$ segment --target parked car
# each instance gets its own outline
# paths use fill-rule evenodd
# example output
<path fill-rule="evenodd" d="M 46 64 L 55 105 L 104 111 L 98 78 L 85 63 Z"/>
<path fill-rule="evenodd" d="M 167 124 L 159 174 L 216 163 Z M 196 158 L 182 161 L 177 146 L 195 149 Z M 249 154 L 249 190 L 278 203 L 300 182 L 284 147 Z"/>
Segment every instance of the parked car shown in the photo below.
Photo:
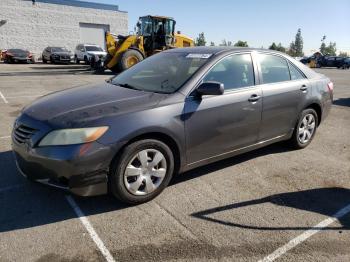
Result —
<path fill-rule="evenodd" d="M 35 61 L 34 57 L 29 51 L 21 49 L 7 49 L 6 51 L 2 53 L 2 57 L 5 63 L 34 63 Z"/>
<path fill-rule="evenodd" d="M 43 63 L 47 63 L 49 61 L 54 64 L 55 63 L 70 63 L 74 58 L 73 54 L 70 51 L 63 47 L 46 47 L 43 52 L 42 55 L 42 59 Z"/>
<path fill-rule="evenodd" d="M 195 47 L 168 50 L 150 57 L 106 82 L 92 86 L 74 88 L 48 95 L 25 107 L 15 122 L 12 134 L 13 149 L 19 170 L 28 178 L 69 190 L 81 196 L 103 194 L 109 192 L 122 201 L 133 204 L 149 201 L 162 192 L 174 174 L 185 171 L 277 142 L 287 140 L 294 148 L 301 149 L 310 144 L 320 123 L 326 118 L 331 107 L 333 96 L 333 85 L 329 78 L 313 71 L 289 56 L 275 51 L 249 48 Z"/>
<path fill-rule="evenodd" d="M 91 58 L 97 56 L 98 59 L 95 60 L 98 61 L 99 59 L 103 59 L 107 54 L 101 47 L 97 45 L 87 44 L 80 44 L 76 46 L 74 59 L 75 61 L 75 63 L 79 64 L 81 60 L 85 62 L 85 64 L 89 64 L 91 60 Z"/>
<path fill-rule="evenodd" d="M 344 58 L 342 66 L 343 69 L 349 69 L 350 67 L 350 57 L 345 57 L 347 58 Z"/>
<path fill-rule="evenodd" d="M 341 68 L 343 65 L 345 57 L 329 56 L 324 56 L 320 58 L 318 62 L 320 65 L 320 67 L 334 67 Z"/>

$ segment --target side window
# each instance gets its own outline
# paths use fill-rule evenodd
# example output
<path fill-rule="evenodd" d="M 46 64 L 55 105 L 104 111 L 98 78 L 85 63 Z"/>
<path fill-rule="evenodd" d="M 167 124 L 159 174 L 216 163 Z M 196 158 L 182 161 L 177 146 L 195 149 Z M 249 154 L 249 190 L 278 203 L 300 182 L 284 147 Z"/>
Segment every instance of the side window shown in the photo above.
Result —
<path fill-rule="evenodd" d="M 290 63 L 289 62 L 289 65 L 291 80 L 305 79 L 305 77 L 295 66 Z"/>
<path fill-rule="evenodd" d="M 242 54 L 240 55 L 234 55 L 227 57 L 223 59 L 214 66 L 206 75 L 203 80 L 204 82 L 209 81 L 214 81 L 219 82 L 224 84 L 225 90 L 240 88 L 254 85 L 254 72 L 253 68 L 252 61 L 250 54 Z"/>
<path fill-rule="evenodd" d="M 262 76 L 262 80 L 263 84 L 274 83 L 278 82 L 289 81 L 290 77 L 289 70 L 287 62 L 284 58 L 278 56 L 265 54 L 259 54 L 259 60 Z"/>

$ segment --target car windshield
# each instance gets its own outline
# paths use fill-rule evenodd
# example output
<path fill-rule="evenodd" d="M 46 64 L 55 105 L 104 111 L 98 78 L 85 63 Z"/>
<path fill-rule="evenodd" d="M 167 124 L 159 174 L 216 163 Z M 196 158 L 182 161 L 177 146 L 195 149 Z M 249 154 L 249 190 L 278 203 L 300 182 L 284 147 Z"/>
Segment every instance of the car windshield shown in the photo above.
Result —
<path fill-rule="evenodd" d="M 52 47 L 52 52 L 67 52 L 69 51 L 65 48 L 61 47 Z"/>
<path fill-rule="evenodd" d="M 211 56 L 207 54 L 197 54 L 179 53 L 173 52 L 175 53 L 163 53 L 157 54 L 139 63 L 113 78 L 111 82 L 112 84 L 134 89 L 159 93 L 173 93 L 179 89 L 206 61 Z"/>
<path fill-rule="evenodd" d="M 86 47 L 86 51 L 103 51 L 103 49 L 97 46 L 86 46 L 85 49 Z"/>
<path fill-rule="evenodd" d="M 8 52 L 13 53 L 27 53 L 27 51 L 20 49 L 8 49 Z"/>

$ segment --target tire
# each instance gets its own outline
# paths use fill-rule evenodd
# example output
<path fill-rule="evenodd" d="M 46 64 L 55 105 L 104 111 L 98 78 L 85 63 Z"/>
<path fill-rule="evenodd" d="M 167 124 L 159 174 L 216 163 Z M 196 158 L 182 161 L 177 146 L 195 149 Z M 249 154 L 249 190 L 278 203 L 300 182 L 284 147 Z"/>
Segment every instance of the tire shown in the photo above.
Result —
<path fill-rule="evenodd" d="M 295 149 L 301 149 L 306 147 L 310 144 L 316 133 L 318 125 L 318 116 L 315 110 L 310 108 L 309 108 L 302 111 L 299 118 L 294 130 L 293 134 L 290 140 L 289 139 L 289 144 Z M 313 118 L 314 121 L 309 121 Z M 310 128 L 313 126 L 313 129 Z M 304 142 L 303 138 L 305 138 Z"/>
<path fill-rule="evenodd" d="M 140 62 L 144 59 L 142 55 L 139 51 L 130 49 L 126 51 L 122 54 L 122 55 L 119 62 L 119 70 L 122 71 L 129 69 L 131 67 L 136 64 Z"/>
<path fill-rule="evenodd" d="M 47 61 L 44 57 L 43 55 L 42 58 L 42 62 L 46 64 L 47 62 Z"/>
<path fill-rule="evenodd" d="M 169 183 L 173 175 L 174 169 L 174 157 L 170 148 L 164 143 L 160 141 L 152 139 L 145 139 L 133 143 L 129 145 L 124 149 L 119 157 L 113 162 L 110 174 L 109 187 L 112 194 L 121 201 L 128 204 L 140 204 L 151 200 L 160 194 Z M 136 175 L 126 175 L 128 166 Z M 148 166 L 146 169 L 142 163 L 140 155 L 144 156 L 144 162 Z M 160 161 L 152 168 L 152 163 L 155 158 Z M 151 174 L 162 174 L 159 176 L 155 176 Z"/>
<path fill-rule="evenodd" d="M 54 60 L 51 56 L 50 58 L 50 62 L 51 64 L 55 64 Z"/>
<path fill-rule="evenodd" d="M 84 56 L 84 63 L 87 65 L 89 65 L 89 61 L 87 57 L 88 56 Z"/>
<path fill-rule="evenodd" d="M 75 64 L 80 64 L 80 62 L 78 58 L 77 57 L 76 55 L 74 59 Z"/>

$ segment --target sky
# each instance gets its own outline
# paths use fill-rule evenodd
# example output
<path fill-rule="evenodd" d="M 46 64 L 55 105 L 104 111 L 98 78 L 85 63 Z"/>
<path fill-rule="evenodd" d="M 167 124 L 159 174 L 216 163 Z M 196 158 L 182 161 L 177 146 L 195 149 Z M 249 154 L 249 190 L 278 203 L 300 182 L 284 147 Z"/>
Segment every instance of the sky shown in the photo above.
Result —
<path fill-rule="evenodd" d="M 177 0 L 173 1 L 167 0 L 84 0 L 86 1 L 119 5 L 119 9 L 128 12 L 129 18 L 129 30 L 133 31 L 139 16 L 148 15 L 161 15 L 174 17 L 177 22 L 176 29 L 193 38 L 197 37 L 199 33 L 204 32 L 208 45 L 212 40 L 217 45 L 221 43 L 223 39 L 234 42 L 240 40 L 247 41 L 250 47 L 261 47 L 268 48 L 273 41 L 287 47 L 295 38 L 298 28 L 301 28 L 304 44 L 304 54 L 310 54 L 320 48 L 322 36 L 326 35 L 326 43 L 331 41 L 337 43 L 337 50 L 350 53 L 350 0 L 240 0 L 236 1 L 232 0 Z"/>

